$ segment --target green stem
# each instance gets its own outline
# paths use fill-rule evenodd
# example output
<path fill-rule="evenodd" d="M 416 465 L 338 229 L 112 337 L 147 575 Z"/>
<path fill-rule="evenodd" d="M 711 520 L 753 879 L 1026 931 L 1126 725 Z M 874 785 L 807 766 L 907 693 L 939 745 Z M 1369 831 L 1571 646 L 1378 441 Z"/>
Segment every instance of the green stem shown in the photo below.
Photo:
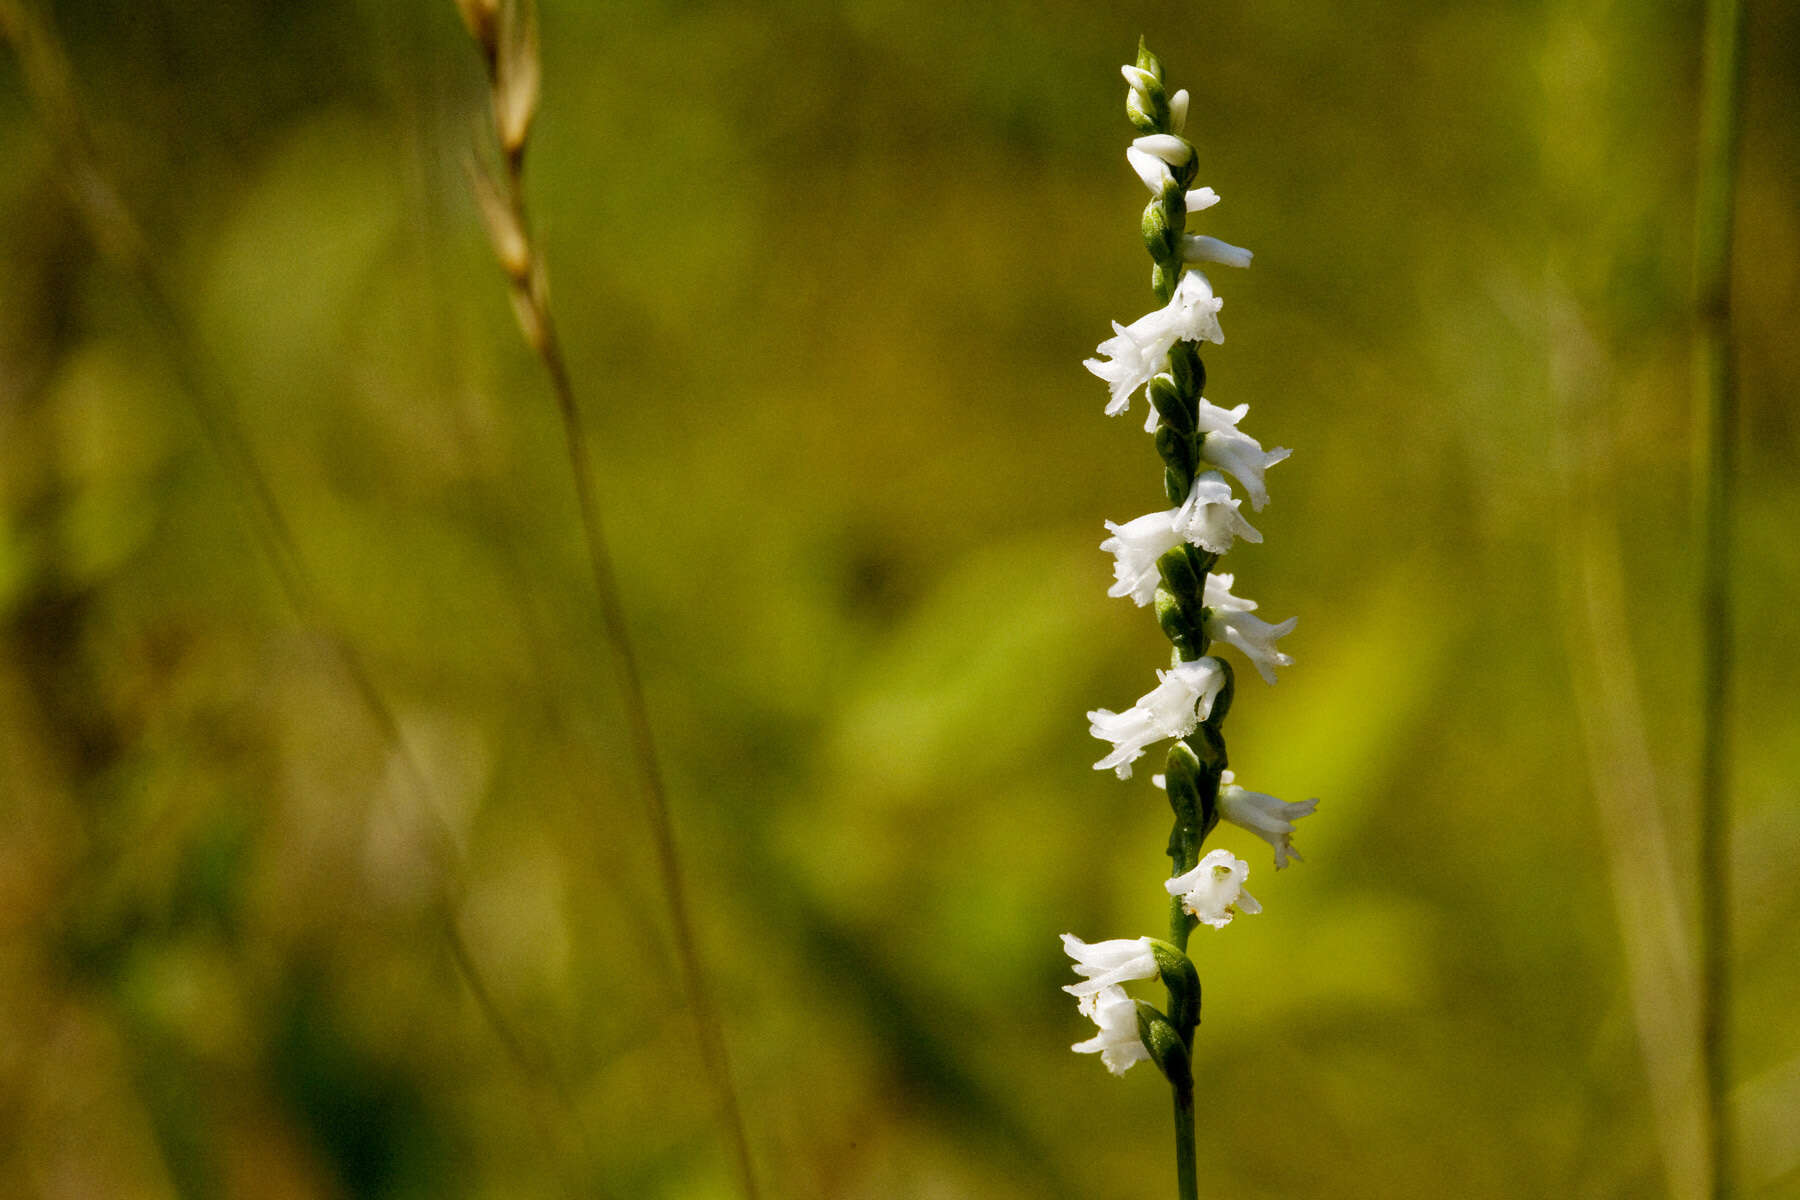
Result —
<path fill-rule="evenodd" d="M 1196 345 L 1183 342 L 1172 350 L 1168 374 L 1151 383 L 1146 396 L 1157 412 L 1156 447 L 1165 464 L 1164 486 L 1171 503 L 1180 505 L 1188 495 L 1201 468 L 1201 434 L 1196 417 L 1206 374 Z M 1163 581 L 1157 592 L 1157 619 L 1183 661 L 1193 662 L 1206 654 L 1209 644 L 1204 629 L 1204 586 L 1217 557 L 1186 545 L 1165 555 L 1157 564 Z M 1216 820 L 1216 800 L 1224 746 L 1215 728 L 1203 728 L 1206 769 L 1193 775 L 1204 792 L 1196 798 L 1190 791 L 1178 797 L 1174 749 L 1165 776 L 1177 818 L 1171 837 L 1172 878 L 1190 871 L 1198 861 L 1200 845 Z M 1190 150 L 1186 164 L 1174 170 L 1174 178 L 1146 208 L 1142 231 L 1153 260 L 1152 287 L 1161 303 L 1169 303 L 1184 268 L 1178 246 L 1187 215 L 1182 198 L 1198 166 Z M 1174 1107 L 1178 1200 L 1198 1200 L 1191 1052 L 1198 1006 L 1178 1030 L 1185 1052 L 1180 1076 L 1170 1075 Z M 1183 910 L 1181 896 L 1170 901 L 1170 942 L 1185 953 L 1196 920 Z M 1147 132 L 1172 133 L 1167 105 L 1159 97 L 1139 128 Z M 1137 66 L 1162 82 L 1161 64 L 1140 40 Z M 1191 758 L 1193 751 L 1182 741 L 1176 747 Z M 1177 1011 L 1171 988 L 1169 1011 Z"/>
<path fill-rule="evenodd" d="M 1181 896 L 1171 897 L 1170 914 L 1170 942 L 1185 952 L 1188 944 L 1190 935 L 1195 923 L 1194 919 L 1183 911 Z"/>
<path fill-rule="evenodd" d="M 1701 630 L 1702 634 L 1702 740 L 1699 771 L 1700 922 L 1702 939 L 1701 1046 L 1705 1073 L 1707 1137 L 1711 1161 L 1711 1197 L 1722 1200 L 1734 1194 L 1729 1108 L 1730 905 L 1732 893 L 1729 846 L 1727 711 L 1732 669 L 1730 566 L 1736 409 L 1730 293 L 1735 178 L 1741 104 L 1742 14 L 1738 0 L 1710 0 L 1707 6 L 1696 210 L 1696 392 L 1703 423 Z"/>
<path fill-rule="evenodd" d="M 1198 1200 L 1195 1131 L 1195 1117 L 1191 1082 L 1188 1086 L 1174 1088 L 1174 1111 L 1178 1200 Z"/>

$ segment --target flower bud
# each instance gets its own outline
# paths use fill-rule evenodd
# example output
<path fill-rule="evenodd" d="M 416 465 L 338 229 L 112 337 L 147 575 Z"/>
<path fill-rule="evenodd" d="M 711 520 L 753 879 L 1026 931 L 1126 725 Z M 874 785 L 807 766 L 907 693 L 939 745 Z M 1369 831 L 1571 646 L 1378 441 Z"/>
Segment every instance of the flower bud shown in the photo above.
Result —
<path fill-rule="evenodd" d="M 1192 962 L 1185 953 L 1173 945 L 1156 939 L 1144 939 L 1152 952 L 1162 981 L 1170 995 L 1169 1020 L 1186 1041 L 1200 1020 L 1202 990 L 1200 981 Z"/>
<path fill-rule="evenodd" d="M 1176 1028 L 1166 1016 L 1145 1001 L 1136 1001 L 1139 1037 L 1150 1058 L 1159 1068 L 1172 1085 L 1185 1091 L 1192 1086 L 1191 1064 L 1187 1047 Z"/>
<path fill-rule="evenodd" d="M 1199 845 L 1217 825 L 1220 819 L 1216 797 L 1221 768 L 1214 752 L 1218 750 L 1216 730 L 1202 726 L 1212 736 L 1180 741 L 1171 746 L 1166 759 L 1163 784 L 1178 823 L 1192 828 L 1192 852 L 1197 855 Z M 1191 740 L 1200 740 L 1205 757 L 1195 752 Z M 1177 858 L 1177 867 L 1194 860 L 1184 853 Z"/>

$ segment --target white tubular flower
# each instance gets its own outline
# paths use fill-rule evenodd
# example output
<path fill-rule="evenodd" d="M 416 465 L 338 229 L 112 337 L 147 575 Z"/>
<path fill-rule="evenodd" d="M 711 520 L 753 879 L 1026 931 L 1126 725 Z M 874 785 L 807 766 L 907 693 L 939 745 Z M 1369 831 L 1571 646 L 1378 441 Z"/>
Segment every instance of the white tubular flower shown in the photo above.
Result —
<path fill-rule="evenodd" d="M 1172 172 L 1167 162 L 1145 151 L 1132 147 L 1126 151 L 1128 162 L 1133 170 L 1153 195 L 1160 196 L 1173 177 Z M 1203 211 L 1219 203 L 1221 198 L 1212 187 L 1202 187 L 1186 191 L 1184 198 L 1186 212 L 1191 214 Z"/>
<path fill-rule="evenodd" d="M 1152 194 L 1160 195 L 1168 182 L 1172 181 L 1173 175 L 1169 165 L 1161 159 L 1134 146 L 1127 149 L 1126 156 L 1131 167 Z"/>
<path fill-rule="evenodd" d="M 1085 943 L 1071 934 L 1063 934 L 1062 941 L 1065 951 L 1073 960 L 1073 969 L 1084 978 L 1077 984 L 1065 986 L 1063 990 L 1079 998 L 1125 982 L 1155 978 L 1160 973 L 1147 938 L 1109 940 L 1098 943 Z"/>
<path fill-rule="evenodd" d="M 1290 840 L 1297 821 L 1315 811 L 1319 801 L 1315 798 L 1299 802 L 1285 802 L 1266 794 L 1252 792 L 1235 785 L 1233 772 L 1227 770 L 1222 773 L 1218 797 L 1221 817 L 1267 840 L 1274 847 L 1274 863 L 1277 870 L 1284 868 L 1289 860 L 1304 861 Z"/>
<path fill-rule="evenodd" d="M 1240 405 L 1230 410 L 1222 409 L 1202 399 L 1199 405 L 1198 427 L 1206 433 L 1201 445 L 1201 458 L 1235 477 L 1246 488 L 1255 511 L 1260 511 L 1269 500 L 1263 474 L 1270 467 L 1290 456 L 1292 452 L 1286 447 L 1264 452 L 1259 442 L 1238 430 L 1235 425 L 1248 411 L 1248 405 Z"/>
<path fill-rule="evenodd" d="M 1170 124 L 1173 132 L 1179 134 L 1183 132 L 1189 108 L 1190 98 L 1187 89 L 1180 89 L 1168 98 L 1171 117 Z"/>
<path fill-rule="evenodd" d="M 1248 404 L 1240 404 L 1230 409 L 1225 409 L 1210 403 L 1202 397 L 1197 407 L 1197 426 L 1202 432 L 1235 431 L 1236 424 L 1246 416 L 1249 410 Z"/>
<path fill-rule="evenodd" d="M 1238 268 L 1249 268 L 1253 259 L 1253 254 L 1250 250 L 1204 235 L 1183 234 L 1181 241 L 1181 253 L 1185 262 L 1214 262 Z"/>
<path fill-rule="evenodd" d="M 1220 196 L 1210 187 L 1203 187 L 1198 189 L 1188 191 L 1185 195 L 1186 211 L 1190 214 L 1197 213 L 1220 203 Z"/>
<path fill-rule="evenodd" d="M 1099 1053 L 1106 1068 L 1116 1075 L 1121 1075 L 1135 1063 L 1148 1060 L 1149 1055 L 1139 1036 L 1136 1004 L 1119 986 L 1113 985 L 1081 998 L 1080 1011 L 1096 1023 L 1100 1030 L 1095 1037 L 1071 1047 L 1076 1053 Z"/>
<path fill-rule="evenodd" d="M 1212 928 L 1224 928 L 1238 913 L 1253 914 L 1261 912 L 1261 905 L 1242 887 L 1248 876 L 1249 865 L 1223 849 L 1216 849 L 1203 856 L 1192 870 L 1164 882 L 1170 896 L 1182 896 L 1182 909 Z"/>
<path fill-rule="evenodd" d="M 1253 543 L 1262 543 L 1262 536 L 1239 512 L 1240 501 L 1231 495 L 1230 487 L 1217 472 L 1209 471 L 1197 476 L 1187 498 L 1173 515 L 1173 523 L 1181 538 L 1211 553 L 1222 555 L 1229 551 L 1235 537 Z M 1151 587 L 1152 599 L 1155 585 L 1153 580 Z"/>
<path fill-rule="evenodd" d="M 1131 148 L 1158 158 L 1174 169 L 1187 163 L 1194 153 L 1193 147 L 1184 139 L 1173 134 L 1160 133 L 1141 136 L 1132 141 Z"/>
<path fill-rule="evenodd" d="M 1126 410 L 1132 395 L 1160 370 L 1172 338 L 1162 347 L 1162 354 L 1158 356 L 1156 344 L 1138 341 L 1139 332 L 1147 337 L 1152 330 L 1146 323 L 1166 310 L 1160 310 L 1127 327 L 1113 321 L 1114 337 L 1101 342 L 1096 353 L 1108 356 L 1108 362 L 1097 358 L 1084 360 L 1084 367 L 1109 385 L 1110 398 L 1105 411 L 1110 417 Z"/>
<path fill-rule="evenodd" d="M 1250 614 L 1258 607 L 1256 603 L 1233 595 L 1230 590 L 1235 577 L 1227 574 L 1212 574 L 1207 577 L 1204 588 L 1203 604 L 1209 612 L 1203 627 L 1207 637 L 1233 645 L 1252 662 L 1266 683 L 1275 684 L 1274 668 L 1292 666 L 1293 658 L 1275 649 L 1275 640 L 1291 632 L 1297 623 L 1297 617 L 1272 625 Z"/>
<path fill-rule="evenodd" d="M 1227 554 L 1235 537 L 1259 544 L 1263 536 L 1239 514 L 1240 501 L 1231 495 L 1230 487 L 1217 472 L 1206 472 L 1197 478 L 1180 508 L 1140 516 L 1122 525 L 1109 521 L 1104 524 L 1112 535 L 1099 545 L 1114 556 L 1115 581 L 1107 594 L 1112 597 L 1129 597 L 1140 607 L 1151 604 L 1160 582 L 1158 559 L 1185 541 L 1214 554 Z"/>
<path fill-rule="evenodd" d="M 1204 275 L 1197 271 L 1185 271 L 1168 304 L 1125 327 L 1114 322 L 1115 336 L 1101 343 L 1096 352 L 1111 360 L 1086 359 L 1083 366 L 1110 386 L 1111 398 L 1105 410 L 1108 415 L 1117 415 L 1128 407 L 1131 397 L 1166 365 L 1168 353 L 1175 342 L 1204 340 L 1219 343 L 1223 341 L 1216 315 L 1222 306 Z"/>
<path fill-rule="evenodd" d="M 1158 671 L 1158 687 L 1138 699 L 1136 706 L 1121 714 L 1102 709 L 1088 712 L 1091 735 L 1114 743 L 1115 750 L 1093 765 L 1098 769 L 1113 769 L 1121 780 L 1131 777 L 1131 765 L 1151 743 L 1167 738 L 1179 738 L 1191 733 L 1211 707 L 1225 679 L 1215 659 L 1204 657 L 1194 661 L 1177 663 L 1168 671 Z"/>
<path fill-rule="evenodd" d="M 1140 607 L 1152 602 L 1160 578 L 1156 563 L 1161 556 L 1181 543 L 1183 536 L 1176 526 L 1174 518 L 1178 509 L 1144 515 L 1121 525 L 1106 521 L 1105 526 L 1113 535 L 1100 544 L 1101 549 L 1114 555 L 1115 584 L 1107 591 L 1110 597 L 1129 597 Z"/>

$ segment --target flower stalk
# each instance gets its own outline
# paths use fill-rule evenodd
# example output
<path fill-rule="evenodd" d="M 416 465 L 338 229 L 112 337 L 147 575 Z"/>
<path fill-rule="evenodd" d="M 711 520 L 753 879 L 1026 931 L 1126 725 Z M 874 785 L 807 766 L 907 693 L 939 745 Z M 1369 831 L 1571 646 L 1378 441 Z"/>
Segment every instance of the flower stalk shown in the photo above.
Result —
<path fill-rule="evenodd" d="M 1187 218 L 1220 202 L 1212 187 L 1194 187 L 1200 157 L 1184 135 L 1190 99 L 1185 91 L 1167 92 L 1161 62 L 1140 42 L 1136 62 L 1124 68 L 1127 116 L 1140 134 L 1126 151 L 1127 163 L 1151 193 L 1139 229 L 1152 261 L 1151 286 L 1161 307 L 1127 325 L 1118 323 L 1085 366 L 1108 386 L 1107 415 L 1124 414 L 1141 390 L 1169 508 L 1121 523 L 1107 522 L 1103 548 L 1115 559 L 1112 595 L 1151 608 L 1172 649 L 1170 667 L 1157 672 L 1158 685 L 1122 714 L 1101 708 L 1089 713 L 1090 732 L 1113 747 L 1094 766 L 1129 780 L 1134 763 L 1154 745 L 1168 741 L 1162 773 L 1154 777 L 1171 807 L 1168 941 L 1118 939 L 1091 945 L 1065 934 L 1065 947 L 1084 982 L 1067 988 L 1101 1031 L 1075 1050 L 1098 1053 L 1116 1075 L 1143 1060 L 1154 1062 L 1171 1086 L 1176 1124 L 1177 1196 L 1196 1200 L 1198 1187 L 1193 1088 L 1194 1035 L 1201 1018 L 1201 984 L 1187 947 L 1198 925 L 1219 929 L 1262 908 L 1245 888 L 1250 865 L 1223 848 L 1203 849 L 1221 819 L 1242 826 L 1271 844 L 1277 870 L 1300 857 L 1291 844 L 1295 822 L 1313 812 L 1317 800 L 1289 803 L 1235 784 L 1222 727 L 1237 694 L 1232 662 L 1211 652 L 1218 642 L 1243 655 L 1267 683 L 1294 660 L 1276 647 L 1296 621 L 1268 622 L 1254 615 L 1256 603 L 1232 593 L 1236 578 L 1215 568 L 1237 539 L 1259 544 L 1263 537 L 1239 512 L 1244 498 L 1259 512 L 1269 500 L 1264 473 L 1290 455 L 1286 448 L 1268 450 L 1238 427 L 1249 407 L 1222 408 L 1207 401 L 1200 343 L 1224 343 L 1218 315 L 1224 304 L 1199 264 L 1249 267 L 1251 251 L 1187 230 Z M 1159 977 L 1168 997 L 1163 1010 L 1128 996 L 1125 983 Z M 1125 1022 L 1134 1003 L 1135 1030 Z"/>
<path fill-rule="evenodd" d="M 641 793 L 653 834 L 657 868 L 672 925 L 681 981 L 705 1068 L 734 1156 L 740 1192 L 748 1200 L 758 1200 L 759 1187 L 721 1022 L 703 967 L 646 697 L 607 540 L 594 478 L 593 457 L 551 308 L 544 256 L 527 214 L 523 166 L 542 85 L 535 0 L 455 0 L 486 71 L 490 114 L 501 163 L 498 174 L 472 160 L 469 166 L 471 184 L 497 260 L 506 277 L 515 317 L 523 338 L 544 369 L 560 420 L 602 630 L 614 662 Z"/>
<path fill-rule="evenodd" d="M 1702 722 L 1698 787 L 1699 810 L 1698 853 L 1700 878 L 1708 881 L 1698 898 L 1702 944 L 1701 1033 L 1707 1139 L 1711 1170 L 1710 1197 L 1723 1200 L 1738 1194 L 1729 1098 L 1732 973 L 1730 913 L 1733 891 L 1729 838 L 1729 712 L 1735 648 L 1731 618 L 1731 563 L 1734 516 L 1735 440 L 1738 421 L 1731 300 L 1735 192 L 1742 117 L 1744 17 L 1740 0 L 1710 0 L 1706 6 L 1695 242 L 1695 390 L 1701 422 L 1700 537 L 1701 544 Z"/>

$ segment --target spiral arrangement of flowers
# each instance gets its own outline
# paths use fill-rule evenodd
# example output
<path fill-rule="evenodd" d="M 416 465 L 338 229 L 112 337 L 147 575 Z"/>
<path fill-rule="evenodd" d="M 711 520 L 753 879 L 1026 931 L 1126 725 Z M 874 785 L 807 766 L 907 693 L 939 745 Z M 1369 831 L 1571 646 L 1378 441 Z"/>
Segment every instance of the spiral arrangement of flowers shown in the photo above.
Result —
<path fill-rule="evenodd" d="M 1268 684 L 1293 660 L 1276 645 L 1296 624 L 1294 617 L 1273 625 L 1254 615 L 1257 604 L 1233 594 L 1234 577 L 1214 569 L 1237 539 L 1260 544 L 1262 536 L 1242 514 L 1230 478 L 1259 513 L 1268 501 L 1265 472 L 1291 454 L 1285 447 L 1269 450 L 1238 428 L 1249 406 L 1219 407 L 1205 399 L 1200 342 L 1222 343 L 1221 301 L 1200 264 L 1249 267 L 1251 251 L 1186 230 L 1187 218 L 1220 202 L 1212 187 L 1194 187 L 1199 156 L 1183 134 L 1190 100 L 1187 91 L 1166 92 L 1161 62 L 1141 44 L 1135 65 L 1124 66 L 1127 115 L 1139 132 L 1125 156 L 1151 194 L 1141 225 L 1160 308 L 1114 331 L 1084 365 L 1110 387 L 1107 415 L 1123 414 L 1140 391 L 1146 396 L 1146 432 L 1153 433 L 1169 508 L 1115 524 L 1100 547 L 1114 556 L 1115 582 L 1108 594 L 1151 607 L 1173 648 L 1170 667 L 1157 673 L 1158 684 L 1122 713 L 1100 708 L 1088 714 L 1091 733 L 1112 747 L 1094 766 L 1129 780 L 1135 763 L 1154 745 L 1169 742 L 1158 784 L 1176 817 L 1169 844 L 1171 921 L 1168 941 L 1146 937 L 1087 943 L 1067 933 L 1062 940 L 1082 981 L 1067 987 L 1098 1032 L 1072 1049 L 1100 1055 L 1108 1070 L 1120 1075 L 1138 1061 L 1154 1061 L 1175 1092 L 1179 1196 L 1196 1196 L 1191 1056 L 1202 991 L 1186 946 L 1196 924 L 1222 930 L 1239 914 L 1259 913 L 1262 907 L 1244 888 L 1250 865 L 1221 848 L 1202 853 L 1203 842 L 1223 818 L 1269 841 L 1277 870 L 1300 858 L 1291 841 L 1296 822 L 1314 811 L 1318 800 L 1287 802 L 1236 785 L 1222 729 L 1236 690 L 1231 660 L 1210 652 L 1220 642 L 1242 654 Z M 1159 977 L 1168 992 L 1164 1009 L 1127 994 L 1124 984 Z"/>

